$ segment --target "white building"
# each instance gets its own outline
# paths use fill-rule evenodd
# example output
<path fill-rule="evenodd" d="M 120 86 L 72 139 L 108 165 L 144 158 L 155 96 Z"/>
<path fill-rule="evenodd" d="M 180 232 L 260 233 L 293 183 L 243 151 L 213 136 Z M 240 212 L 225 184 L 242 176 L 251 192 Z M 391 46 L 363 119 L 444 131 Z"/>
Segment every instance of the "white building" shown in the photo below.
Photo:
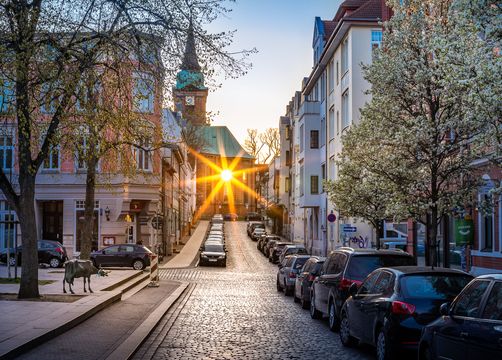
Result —
<path fill-rule="evenodd" d="M 342 149 L 341 139 L 343 134 L 351 125 L 359 123 L 360 109 L 370 98 L 364 93 L 370 86 L 364 79 L 360 63 L 371 63 L 373 49 L 380 46 L 382 38 L 382 30 L 379 24 L 382 12 L 380 0 L 342 2 L 332 21 L 322 21 L 316 17 L 313 43 L 314 51 L 314 68 L 301 92 L 309 102 L 318 102 L 319 106 L 320 140 L 319 159 L 316 164 L 321 164 L 321 178 L 337 179 L 337 168 L 335 163 Z M 325 253 L 341 245 L 356 246 L 350 241 L 355 237 L 365 239 L 364 246 L 370 246 L 374 236 L 372 228 L 364 223 L 356 223 L 353 219 L 345 218 L 336 209 L 336 205 L 329 202 L 325 194 L 319 196 L 320 219 L 320 235 L 319 248 Z M 355 232 L 344 232 L 343 223 L 356 228 Z M 332 211 L 336 216 L 336 222 L 327 222 L 327 217 Z M 323 203 L 328 205 L 323 207 Z M 315 221 L 315 216 L 311 218 Z"/>

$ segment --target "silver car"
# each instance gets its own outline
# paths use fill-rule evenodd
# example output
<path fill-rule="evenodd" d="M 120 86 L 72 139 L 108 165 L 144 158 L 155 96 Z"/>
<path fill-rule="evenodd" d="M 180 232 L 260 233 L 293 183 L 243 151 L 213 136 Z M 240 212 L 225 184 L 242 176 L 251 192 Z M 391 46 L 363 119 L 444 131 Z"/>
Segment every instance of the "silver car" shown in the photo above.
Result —
<path fill-rule="evenodd" d="M 282 262 L 278 264 L 279 269 L 277 275 L 277 291 L 283 291 L 286 296 L 292 295 L 295 287 L 296 279 L 299 273 L 303 266 L 311 256 L 307 255 L 292 255 L 290 256 L 286 256 Z"/>

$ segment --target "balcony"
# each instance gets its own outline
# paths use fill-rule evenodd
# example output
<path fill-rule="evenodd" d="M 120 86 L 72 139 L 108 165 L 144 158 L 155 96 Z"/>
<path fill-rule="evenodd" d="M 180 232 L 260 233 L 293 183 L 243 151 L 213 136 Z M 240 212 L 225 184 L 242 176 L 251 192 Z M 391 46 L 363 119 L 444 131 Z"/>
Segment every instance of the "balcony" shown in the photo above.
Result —
<path fill-rule="evenodd" d="M 320 113 L 320 102 L 316 101 L 304 101 L 301 106 L 299 110 L 299 116 L 300 120 L 304 115 L 312 114 L 310 115 L 319 115 Z"/>

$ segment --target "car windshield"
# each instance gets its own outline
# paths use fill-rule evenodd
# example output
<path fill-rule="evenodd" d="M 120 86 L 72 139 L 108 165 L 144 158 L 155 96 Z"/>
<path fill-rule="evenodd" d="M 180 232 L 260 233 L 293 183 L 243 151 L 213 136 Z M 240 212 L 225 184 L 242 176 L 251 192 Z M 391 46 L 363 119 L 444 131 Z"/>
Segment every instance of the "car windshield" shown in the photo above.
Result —
<path fill-rule="evenodd" d="M 206 252 L 224 252 L 223 250 L 223 246 L 215 244 L 206 244 L 204 248 Z"/>
<path fill-rule="evenodd" d="M 367 255 L 363 256 L 359 255 L 360 256 L 352 256 L 348 267 L 346 276 L 350 279 L 357 280 L 362 280 L 366 278 L 366 276 L 374 270 L 381 267 L 409 266 L 414 265 L 414 261 L 412 257 L 408 256 L 384 255 Z"/>
<path fill-rule="evenodd" d="M 300 270 L 309 258 L 307 257 L 305 258 L 297 258 L 296 262 L 294 263 L 294 267 L 292 267 L 296 270 Z"/>
<path fill-rule="evenodd" d="M 409 298 L 445 299 L 446 300 L 454 297 L 459 294 L 462 289 L 472 280 L 472 277 L 459 274 L 440 274 L 442 275 L 429 274 L 425 275 L 421 274 L 414 274 L 412 275 L 407 275 L 402 277 L 399 284 L 404 297 Z"/>

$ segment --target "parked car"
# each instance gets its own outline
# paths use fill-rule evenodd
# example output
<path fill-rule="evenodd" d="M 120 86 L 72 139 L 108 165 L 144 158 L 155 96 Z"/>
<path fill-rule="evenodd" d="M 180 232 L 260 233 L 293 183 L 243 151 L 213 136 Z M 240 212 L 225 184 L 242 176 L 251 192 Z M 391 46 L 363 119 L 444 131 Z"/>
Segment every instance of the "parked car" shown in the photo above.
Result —
<path fill-rule="evenodd" d="M 262 252 L 263 252 L 266 257 L 269 258 L 269 259 L 269 261 L 271 261 L 270 258 L 269 257 L 270 255 L 270 249 L 272 249 L 275 245 L 277 243 L 282 241 L 278 240 L 271 238 L 273 239 L 268 240 L 268 241 L 264 247 Z"/>
<path fill-rule="evenodd" d="M 352 283 L 360 285 L 369 273 L 376 269 L 381 267 L 410 266 L 415 265 L 413 257 L 405 252 L 394 250 L 356 249 L 346 247 L 342 247 L 330 253 L 322 267 L 320 275 L 314 281 L 311 288 L 311 293 L 310 314 L 312 318 L 320 318 L 325 315 L 329 317 L 329 328 L 333 331 L 337 331 L 339 324 L 339 315 L 343 304 L 349 295 L 348 290 Z"/>
<path fill-rule="evenodd" d="M 473 277 L 465 272 L 451 269 L 410 266 L 408 267 L 381 268 L 372 272 L 358 289 L 356 284 L 351 285 L 349 291 L 351 295 L 346 301 L 342 308 L 340 316 L 340 338 L 344 346 L 353 346 L 356 341 L 376 346 L 377 354 L 377 359 L 394 359 L 399 351 L 403 349 L 418 350 L 418 344 L 423 327 L 440 316 L 439 310 L 442 303 L 453 300 Z"/>
<path fill-rule="evenodd" d="M 234 213 L 227 213 L 229 214 L 225 214 L 224 219 L 224 220 L 229 221 L 237 221 L 238 219 L 238 215 Z"/>
<path fill-rule="evenodd" d="M 277 275 L 277 280 L 276 284 L 277 288 L 277 291 L 283 291 L 286 296 L 291 296 L 294 292 L 295 283 L 297 275 L 300 271 L 305 263 L 309 259 L 309 255 L 292 255 L 284 258 L 282 262 L 279 265 L 279 269 Z"/>
<path fill-rule="evenodd" d="M 262 222 L 250 222 L 247 226 L 247 233 L 250 238 L 253 232 L 256 228 L 260 228 L 265 229 L 265 224 Z"/>
<path fill-rule="evenodd" d="M 214 238 L 207 238 L 205 241 L 205 243 L 212 242 L 224 245 L 225 243 L 223 239 L 222 238 L 218 238 L 212 237 Z"/>
<path fill-rule="evenodd" d="M 262 216 L 259 214 L 255 212 L 248 212 L 245 217 L 245 220 L 248 221 L 260 221 L 262 220 Z"/>
<path fill-rule="evenodd" d="M 134 244 L 120 244 L 118 245 L 113 245 L 91 253 L 90 258 L 96 267 L 132 267 L 136 270 L 141 270 L 150 265 L 150 258 L 154 255 L 146 246 Z"/>
<path fill-rule="evenodd" d="M 273 246 L 269 248 L 269 261 L 273 263 L 277 263 L 279 261 L 279 257 L 284 247 L 288 245 L 293 245 L 292 243 L 288 242 L 275 242 Z"/>
<path fill-rule="evenodd" d="M 257 245 L 258 250 L 265 254 L 264 250 L 266 246 L 271 239 L 274 239 L 280 241 L 281 239 L 279 236 L 275 235 L 267 235 L 265 236 L 260 238 Z"/>
<path fill-rule="evenodd" d="M 279 263 L 281 263 L 285 256 L 296 254 L 303 255 L 308 255 L 308 251 L 306 249 L 303 245 L 295 244 L 293 245 L 286 245 L 283 249 L 279 256 Z"/>
<path fill-rule="evenodd" d="M 65 248 L 62 244 L 57 241 L 51 240 L 37 240 L 38 254 L 38 259 L 39 263 L 48 264 L 50 267 L 55 268 L 62 267 L 64 263 L 68 258 L 67 253 Z M 14 267 L 16 264 L 21 265 L 22 259 L 22 245 L 18 246 L 16 252 L 14 248 L 10 248 L 10 253 L 9 264 Z M 0 262 L 7 263 L 7 251 L 5 248 L 0 254 Z"/>
<path fill-rule="evenodd" d="M 311 256 L 304 265 L 302 269 L 297 276 L 295 284 L 294 298 L 295 302 L 299 301 L 303 309 L 309 308 L 310 304 L 310 289 L 314 279 L 318 276 L 326 258 L 317 256 Z"/>
<path fill-rule="evenodd" d="M 201 249 L 199 265 L 217 265 L 226 266 L 226 260 L 227 256 L 226 255 L 227 251 L 225 250 L 224 246 L 220 244 L 210 243 L 206 242 Z"/>
<path fill-rule="evenodd" d="M 266 235 L 266 230 L 262 228 L 255 228 L 252 233 L 251 235 L 251 239 L 254 241 L 257 241 L 260 235 Z"/>
<path fill-rule="evenodd" d="M 445 303 L 440 308 L 441 317 L 424 328 L 419 345 L 419 360 L 444 359 L 466 360 L 474 358 L 481 359 L 502 359 L 502 274 L 491 274 L 480 276 L 471 281 L 454 300 L 452 303 Z"/>

